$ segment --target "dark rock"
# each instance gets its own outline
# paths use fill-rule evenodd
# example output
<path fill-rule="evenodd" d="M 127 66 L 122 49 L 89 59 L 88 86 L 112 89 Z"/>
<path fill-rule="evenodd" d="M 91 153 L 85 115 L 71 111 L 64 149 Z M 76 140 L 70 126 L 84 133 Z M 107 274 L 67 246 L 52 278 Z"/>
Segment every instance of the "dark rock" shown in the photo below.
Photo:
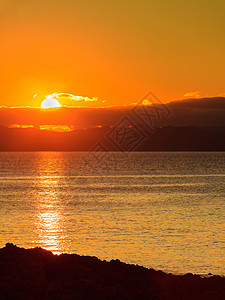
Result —
<path fill-rule="evenodd" d="M 73 254 L 68 254 L 54 255 L 50 252 L 40 248 L 28 249 L 19 248 L 9 243 L 2 249 L 0 249 L 0 300 L 22 299 L 31 300 L 51 300 L 94 299 L 150 299 L 154 300 L 179 299 L 218 299 L 225 299 L 225 278 L 218 276 L 211 276 L 206 278 L 188 273 L 183 276 L 163 273 L 164 272 L 133 265 L 123 263 L 118 260 L 112 260 L 109 262 L 101 261 L 95 257 L 81 256 Z"/>

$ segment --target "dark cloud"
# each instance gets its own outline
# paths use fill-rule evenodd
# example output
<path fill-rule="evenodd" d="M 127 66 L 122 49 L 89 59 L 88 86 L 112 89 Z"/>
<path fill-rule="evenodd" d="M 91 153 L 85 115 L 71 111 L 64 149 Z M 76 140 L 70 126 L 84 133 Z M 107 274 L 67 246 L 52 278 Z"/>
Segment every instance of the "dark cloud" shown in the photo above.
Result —
<path fill-rule="evenodd" d="M 180 101 L 172 102 L 168 105 L 172 112 L 171 119 L 170 117 L 169 123 L 170 125 L 179 126 L 184 126 L 188 125 L 193 126 L 205 126 L 203 127 L 212 126 L 225 126 L 225 97 L 219 97 L 217 98 L 212 98 L 192 99 L 188 99 Z"/>
<path fill-rule="evenodd" d="M 134 117 L 133 113 L 132 113 L 134 106 L 116 106 L 118 107 L 99 108 L 65 107 L 49 110 L 43 110 L 38 108 L 24 107 L 13 108 L 1 107 L 0 110 L 0 125 L 7 126 L 11 126 L 12 124 L 31 125 L 37 126 L 44 125 L 57 125 L 74 126 L 75 129 L 88 128 L 98 126 L 113 126 L 124 116 Z M 162 114 L 157 120 L 156 127 L 169 125 L 176 126 L 202 126 L 206 127 L 219 126 L 225 126 L 225 97 L 221 97 L 217 98 L 187 99 L 180 101 L 176 101 L 165 104 L 171 112 L 170 116 L 166 119 Z"/>

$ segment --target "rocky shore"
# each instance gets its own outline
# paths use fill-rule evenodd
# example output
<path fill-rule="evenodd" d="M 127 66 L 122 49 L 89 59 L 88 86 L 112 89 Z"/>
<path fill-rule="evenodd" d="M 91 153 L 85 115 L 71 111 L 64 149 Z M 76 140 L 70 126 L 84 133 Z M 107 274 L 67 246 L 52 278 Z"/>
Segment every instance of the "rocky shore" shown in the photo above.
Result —
<path fill-rule="evenodd" d="M 161 299 L 197 299 L 225 299 L 225 278 L 218 276 L 211 276 L 204 278 L 198 275 L 189 274 L 183 275 L 177 275 L 167 274 L 161 271 L 157 271 L 139 266 L 126 264 L 116 260 L 111 260 L 110 262 L 102 261 L 95 257 L 81 256 L 74 254 L 68 254 L 54 255 L 50 252 L 40 248 L 26 249 L 20 248 L 9 243 L 4 248 L 0 249 L 0 300 L 16 300 L 25 299 L 46 300 L 50 299 L 55 300 L 96 299 Z"/>

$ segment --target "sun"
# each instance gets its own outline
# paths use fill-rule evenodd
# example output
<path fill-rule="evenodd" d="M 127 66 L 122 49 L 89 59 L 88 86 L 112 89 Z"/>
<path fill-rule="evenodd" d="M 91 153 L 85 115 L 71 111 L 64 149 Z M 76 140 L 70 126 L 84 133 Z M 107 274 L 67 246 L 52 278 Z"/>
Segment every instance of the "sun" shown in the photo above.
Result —
<path fill-rule="evenodd" d="M 58 100 L 52 98 L 47 96 L 45 100 L 41 103 L 41 108 L 47 109 L 52 108 L 62 107 L 61 106 L 61 105 Z"/>

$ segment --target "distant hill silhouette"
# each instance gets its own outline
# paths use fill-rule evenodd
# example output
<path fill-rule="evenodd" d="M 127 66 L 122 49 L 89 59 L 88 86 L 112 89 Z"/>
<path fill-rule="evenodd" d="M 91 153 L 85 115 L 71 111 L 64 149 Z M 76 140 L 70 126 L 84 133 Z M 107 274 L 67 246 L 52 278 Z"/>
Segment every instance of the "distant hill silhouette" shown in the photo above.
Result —
<path fill-rule="evenodd" d="M 152 136 L 150 136 L 148 142 L 143 146 L 143 150 L 156 151 L 225 151 L 225 128 L 207 128 L 185 127 L 165 127 L 163 128 L 158 128 Z"/>
<path fill-rule="evenodd" d="M 107 150 L 116 151 L 119 149 L 107 138 L 107 134 L 111 129 L 108 127 L 86 129 L 60 133 L 51 131 L 41 130 L 34 128 L 21 129 L 15 128 L 8 128 L 0 125 L 0 151 L 89 151 L 94 145 L 100 141 L 106 146 Z M 191 127 L 174 127 L 168 126 L 161 128 L 156 128 L 154 132 L 144 132 L 146 138 L 133 150 L 142 151 L 225 151 L 225 127 L 218 127 L 213 128 L 209 127 L 205 128 Z"/>

